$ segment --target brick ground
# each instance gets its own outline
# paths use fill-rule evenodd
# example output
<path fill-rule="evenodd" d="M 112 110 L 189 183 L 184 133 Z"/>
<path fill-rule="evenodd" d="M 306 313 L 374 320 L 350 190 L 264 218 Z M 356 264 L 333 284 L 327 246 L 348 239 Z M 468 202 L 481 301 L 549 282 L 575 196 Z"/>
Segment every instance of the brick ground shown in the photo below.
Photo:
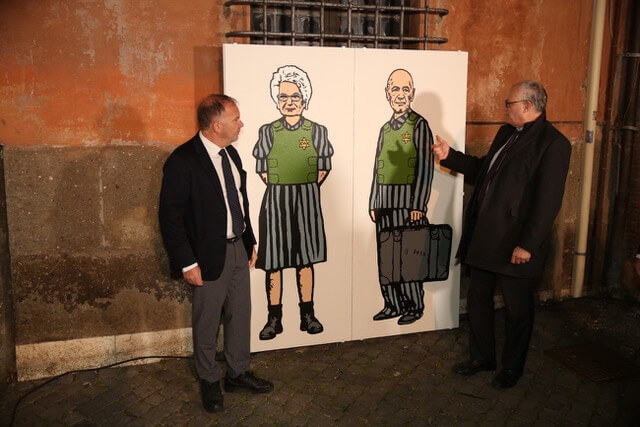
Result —
<path fill-rule="evenodd" d="M 252 369 L 275 383 L 275 391 L 269 395 L 225 394 L 225 411 L 219 414 L 208 414 L 202 408 L 192 361 L 188 359 L 168 359 L 151 364 L 95 370 L 64 375 L 29 393 L 47 380 L 0 385 L 0 417 L 3 425 L 9 425 L 13 409 L 17 408 L 13 425 L 79 425 L 138 426 L 167 425 L 194 426 L 224 424 L 231 425 L 353 426 L 358 425 L 445 425 L 468 426 L 489 425 L 640 426 L 640 376 L 596 385 L 545 355 L 543 351 L 565 345 L 596 341 L 640 366 L 640 304 L 584 298 L 538 308 L 529 358 L 523 378 L 515 388 L 507 391 L 496 391 L 489 385 L 494 373 L 484 372 L 470 378 L 457 377 L 450 372 L 451 365 L 465 357 L 468 326 L 465 320 L 458 329 L 258 353 L 252 356 Z M 503 324 L 501 310 L 496 316 L 500 339 Z"/>

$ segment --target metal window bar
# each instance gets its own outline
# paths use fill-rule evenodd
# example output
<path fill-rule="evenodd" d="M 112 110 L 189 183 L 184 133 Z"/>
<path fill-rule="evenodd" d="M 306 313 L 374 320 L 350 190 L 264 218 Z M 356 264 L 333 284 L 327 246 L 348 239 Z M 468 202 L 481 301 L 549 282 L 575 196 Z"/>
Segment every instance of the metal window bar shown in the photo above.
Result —
<path fill-rule="evenodd" d="M 428 36 L 429 16 L 436 15 L 441 18 L 449 13 L 447 9 L 429 7 L 429 0 L 414 1 L 408 0 L 346 0 L 330 1 L 290 0 L 231 0 L 224 3 L 225 7 L 244 5 L 251 7 L 251 30 L 234 31 L 226 33 L 226 37 L 249 37 L 252 43 L 297 45 L 301 44 L 342 46 L 353 47 L 359 46 L 397 48 L 420 45 L 426 50 L 428 43 L 442 44 L 447 42 L 447 38 Z M 419 26 L 415 26 L 415 18 L 423 21 L 422 35 Z M 354 27 L 354 22 L 358 23 L 359 28 Z M 405 34 L 414 32 L 419 34 Z"/>

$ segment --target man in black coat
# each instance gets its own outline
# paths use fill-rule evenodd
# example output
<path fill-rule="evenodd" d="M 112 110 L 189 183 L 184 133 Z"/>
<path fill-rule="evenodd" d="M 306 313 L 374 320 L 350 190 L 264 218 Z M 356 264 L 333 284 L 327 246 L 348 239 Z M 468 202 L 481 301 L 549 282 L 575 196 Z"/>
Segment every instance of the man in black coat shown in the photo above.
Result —
<path fill-rule="evenodd" d="M 164 164 L 159 207 L 160 227 L 172 270 L 179 271 L 187 282 L 193 286 L 192 322 L 195 366 L 201 383 L 203 405 L 208 412 L 216 412 L 223 408 L 223 399 L 220 388 L 220 373 L 215 360 L 217 331 L 221 318 L 224 326 L 224 351 L 227 367 L 224 387 L 227 392 L 243 389 L 258 393 L 271 392 L 273 383 L 257 377 L 249 370 L 250 344 L 250 284 L 249 271 L 256 262 L 255 239 L 248 214 L 249 210 L 246 188 L 246 173 L 242 168 L 240 157 L 231 143 L 236 140 L 243 125 L 235 100 L 225 95 L 209 95 L 199 104 L 198 111 L 199 133 L 173 151 Z"/>
<path fill-rule="evenodd" d="M 502 369 L 491 383 L 496 388 L 511 388 L 517 383 L 522 374 L 528 350 L 534 315 L 534 288 L 536 281 L 542 274 L 554 220 L 561 206 L 571 151 L 571 143 L 546 118 L 547 95 L 543 85 L 533 81 L 523 81 L 512 87 L 505 102 L 506 124 L 500 128 L 486 156 L 478 158 L 451 149 L 443 139 L 437 136 L 433 149 L 442 166 L 464 174 L 466 181 L 474 184 L 475 188 L 467 209 L 457 257 L 471 269 L 467 301 L 470 331 L 469 347 L 470 359 L 454 366 L 454 373 L 467 376 L 486 370 L 496 370 L 493 297 L 496 285 L 501 287 L 505 306 L 506 336 L 502 359 Z"/>

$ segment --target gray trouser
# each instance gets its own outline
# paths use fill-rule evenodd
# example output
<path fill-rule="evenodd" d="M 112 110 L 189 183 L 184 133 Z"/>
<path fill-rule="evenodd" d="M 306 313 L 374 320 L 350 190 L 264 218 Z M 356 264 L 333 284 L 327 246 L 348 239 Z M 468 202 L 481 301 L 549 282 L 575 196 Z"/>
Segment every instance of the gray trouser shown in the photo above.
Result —
<path fill-rule="evenodd" d="M 221 319 L 224 326 L 224 352 L 227 364 L 229 376 L 234 377 L 248 370 L 250 355 L 250 316 L 251 312 L 250 289 L 250 281 L 247 254 L 242 240 L 226 244 L 226 255 L 224 268 L 219 278 L 213 281 L 205 281 L 202 287 L 193 286 L 192 322 L 194 345 L 194 355 L 196 371 L 200 379 L 210 382 L 216 382 L 221 378 L 220 370 L 215 360 L 216 348 L 216 338 Z"/>

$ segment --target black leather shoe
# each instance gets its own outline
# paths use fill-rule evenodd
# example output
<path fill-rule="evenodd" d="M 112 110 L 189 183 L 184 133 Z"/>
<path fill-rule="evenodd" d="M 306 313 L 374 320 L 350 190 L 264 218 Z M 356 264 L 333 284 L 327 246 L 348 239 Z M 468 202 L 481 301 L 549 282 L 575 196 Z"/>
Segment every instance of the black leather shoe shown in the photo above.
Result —
<path fill-rule="evenodd" d="M 514 387 L 518 382 L 522 374 L 518 371 L 509 369 L 503 369 L 495 376 L 491 384 L 494 388 L 499 389 L 508 389 Z"/>
<path fill-rule="evenodd" d="M 421 313 L 408 313 L 401 316 L 398 320 L 398 325 L 407 325 L 413 323 L 419 319 L 423 316 L 423 313 L 419 312 Z"/>
<path fill-rule="evenodd" d="M 453 366 L 452 370 L 455 374 L 463 376 L 472 376 L 482 371 L 492 371 L 496 369 L 496 362 L 484 362 L 472 360 L 467 361 L 459 363 Z"/>
<path fill-rule="evenodd" d="M 245 390 L 255 393 L 269 393 L 274 389 L 274 385 L 269 381 L 257 377 L 250 371 L 246 371 L 235 378 L 232 378 L 227 375 L 225 378 L 224 386 L 225 392 L 233 392 Z"/>
<path fill-rule="evenodd" d="M 382 310 L 373 316 L 373 320 L 376 321 L 389 319 L 394 318 L 400 316 L 399 312 L 390 307 L 385 306 Z"/>
<path fill-rule="evenodd" d="M 201 392 L 203 405 L 206 411 L 212 413 L 221 411 L 223 408 L 223 397 L 220 388 L 220 382 L 218 381 L 210 383 L 204 380 L 200 380 L 201 388 Z"/>

